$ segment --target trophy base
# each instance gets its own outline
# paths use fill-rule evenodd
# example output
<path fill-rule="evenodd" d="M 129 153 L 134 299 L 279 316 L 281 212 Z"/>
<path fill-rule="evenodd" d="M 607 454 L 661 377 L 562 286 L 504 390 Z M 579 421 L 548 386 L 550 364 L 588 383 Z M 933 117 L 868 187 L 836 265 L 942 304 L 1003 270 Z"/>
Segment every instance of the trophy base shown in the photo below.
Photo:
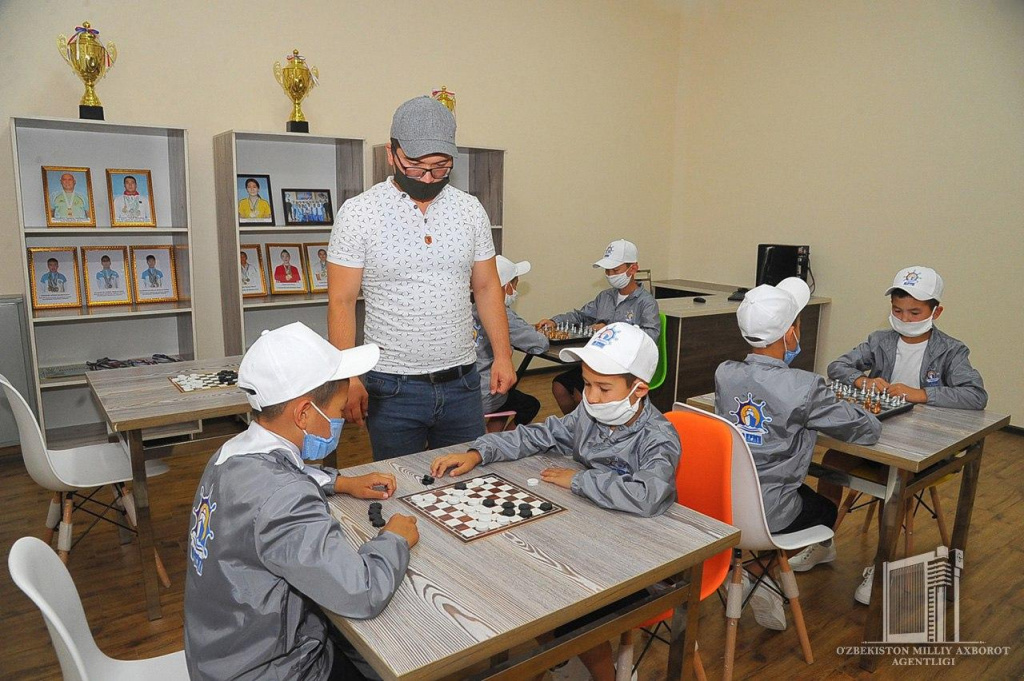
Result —
<path fill-rule="evenodd" d="M 104 112 L 102 106 L 79 105 L 79 119 L 98 120 L 104 120 Z"/>
<path fill-rule="evenodd" d="M 287 132 L 309 133 L 309 121 L 288 121 L 286 128 Z"/>

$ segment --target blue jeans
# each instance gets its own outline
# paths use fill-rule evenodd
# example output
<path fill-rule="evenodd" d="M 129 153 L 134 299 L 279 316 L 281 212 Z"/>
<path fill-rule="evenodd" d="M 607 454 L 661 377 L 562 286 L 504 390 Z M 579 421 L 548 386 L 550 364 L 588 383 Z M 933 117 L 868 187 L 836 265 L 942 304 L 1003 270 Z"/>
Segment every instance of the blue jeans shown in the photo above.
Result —
<path fill-rule="evenodd" d="M 469 442 L 483 435 L 485 431 L 480 386 L 480 376 L 476 368 L 461 377 L 444 383 L 433 384 L 425 381 L 412 380 L 404 376 L 373 371 L 367 373 L 362 380 L 369 396 L 367 424 L 372 446 L 374 460 L 378 461 L 436 448 Z"/>

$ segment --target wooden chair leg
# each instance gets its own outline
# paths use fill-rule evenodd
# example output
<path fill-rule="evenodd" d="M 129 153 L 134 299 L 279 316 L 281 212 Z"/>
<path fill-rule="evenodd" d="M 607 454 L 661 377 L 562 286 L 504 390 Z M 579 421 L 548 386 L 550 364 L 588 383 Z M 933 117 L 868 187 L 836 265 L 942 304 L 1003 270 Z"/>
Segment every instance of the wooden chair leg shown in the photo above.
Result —
<path fill-rule="evenodd" d="M 871 521 L 874 515 L 879 502 L 876 500 L 871 503 L 867 508 L 867 512 L 861 531 L 862 534 L 866 533 L 870 527 Z"/>
<path fill-rule="evenodd" d="M 126 516 L 133 527 L 137 527 L 136 518 L 136 512 L 133 495 L 131 490 L 123 489 L 121 498 L 124 508 Z M 171 582 L 157 550 L 154 547 L 154 555 L 158 577 L 164 587 L 169 589 Z"/>
<path fill-rule="evenodd" d="M 808 664 L 812 664 L 814 659 L 799 599 L 799 593 L 794 575 L 784 551 L 779 550 L 777 554 L 780 567 L 780 581 L 785 595 L 789 602 L 805 659 Z"/>
<path fill-rule="evenodd" d="M 904 530 L 905 534 L 904 538 L 905 556 L 909 557 L 913 555 L 914 518 L 916 510 L 917 501 L 915 497 L 911 496 L 910 500 L 906 503 L 906 511 L 904 517 Z"/>
<path fill-rule="evenodd" d="M 698 681 L 707 681 L 706 674 L 702 662 L 699 649 L 699 646 L 694 653 L 694 672 Z"/>
<path fill-rule="evenodd" d="M 617 652 L 616 669 L 616 681 L 630 681 L 632 675 L 634 651 L 633 640 L 633 629 L 622 633 L 620 640 L 620 644 Z"/>
<path fill-rule="evenodd" d="M 849 490 L 845 499 L 839 509 L 836 521 L 833 528 L 833 532 L 837 533 L 840 526 L 845 517 L 851 510 L 854 505 L 861 495 L 861 494 L 853 489 Z"/>
<path fill-rule="evenodd" d="M 52 545 L 53 538 L 61 519 L 62 501 L 62 496 L 60 492 L 54 492 L 49 504 L 46 522 L 46 530 L 44 534 L 44 540 L 48 545 Z"/>
<path fill-rule="evenodd" d="M 738 550 L 733 550 L 733 568 L 727 591 L 726 612 L 727 621 L 725 654 L 723 676 L 724 681 L 731 681 L 733 674 L 738 623 L 742 612 L 743 591 L 742 582 L 742 552 Z"/>
<path fill-rule="evenodd" d="M 59 526 L 58 537 L 58 554 L 63 563 L 67 565 L 72 544 L 72 525 L 73 497 L 72 493 L 67 493 L 63 502 L 63 516 Z"/>
<path fill-rule="evenodd" d="M 929 490 L 933 506 L 933 510 L 935 515 L 943 545 L 947 547 L 951 546 L 951 540 L 948 528 L 942 508 L 937 486 L 931 486 Z"/>

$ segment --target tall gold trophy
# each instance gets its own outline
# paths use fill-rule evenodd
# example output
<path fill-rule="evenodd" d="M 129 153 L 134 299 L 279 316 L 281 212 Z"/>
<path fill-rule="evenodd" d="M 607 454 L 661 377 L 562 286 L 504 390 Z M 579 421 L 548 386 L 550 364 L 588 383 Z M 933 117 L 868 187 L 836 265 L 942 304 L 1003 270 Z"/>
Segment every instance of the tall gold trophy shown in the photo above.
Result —
<path fill-rule="evenodd" d="M 104 77 L 106 73 L 113 65 L 117 57 L 117 50 L 113 42 L 108 41 L 105 47 L 98 39 L 99 31 L 91 27 L 90 22 L 83 22 L 82 26 L 76 27 L 74 34 L 69 38 L 63 34 L 58 35 L 57 46 L 60 54 L 84 83 L 86 88 L 79 107 L 80 119 L 104 120 L 103 108 L 94 88 L 95 83 Z"/>
<path fill-rule="evenodd" d="M 442 86 L 440 90 L 436 90 L 432 91 L 432 97 L 441 103 L 454 114 L 455 112 L 456 100 L 455 93 L 447 90 L 446 86 Z"/>
<path fill-rule="evenodd" d="M 309 68 L 297 49 L 286 58 L 287 65 L 282 67 L 280 62 L 274 62 L 274 74 L 276 79 L 293 103 L 293 113 L 285 128 L 289 132 L 309 133 L 309 124 L 304 115 L 301 108 L 301 102 L 318 83 L 319 72 L 316 67 Z"/>

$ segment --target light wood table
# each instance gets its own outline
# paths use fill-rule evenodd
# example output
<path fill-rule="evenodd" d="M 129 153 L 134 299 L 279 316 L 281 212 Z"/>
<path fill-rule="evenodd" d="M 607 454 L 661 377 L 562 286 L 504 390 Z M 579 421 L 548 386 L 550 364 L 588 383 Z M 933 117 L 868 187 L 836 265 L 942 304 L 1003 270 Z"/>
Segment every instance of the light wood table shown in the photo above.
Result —
<path fill-rule="evenodd" d="M 523 679 L 531 676 L 636 626 L 653 616 L 674 608 L 668 678 L 689 677 L 697 628 L 702 561 L 738 543 L 739 530 L 677 505 L 659 518 L 641 518 L 624 513 L 605 510 L 563 488 L 541 482 L 536 491 L 567 510 L 466 544 L 394 498 L 382 503 L 385 518 L 397 512 L 416 515 L 421 539 L 412 552 L 408 573 L 388 607 L 375 619 L 357 620 L 328 615 L 384 680 L 471 678 Z M 507 659 L 508 651 L 581 616 L 665 579 L 675 579 L 675 587 L 544 645 L 530 645 L 530 652 Z M 428 489 L 417 479 L 429 470 L 429 464 L 439 453 L 466 450 L 462 445 L 344 469 L 344 474 L 358 475 L 374 471 L 392 472 L 398 480 L 397 497 Z M 368 502 L 341 495 L 330 497 L 331 508 L 355 547 L 377 534 L 367 519 Z M 463 479 L 492 472 L 520 485 L 550 465 L 579 467 L 569 459 L 541 454 L 518 461 L 481 466 Z M 489 659 L 492 667 L 474 677 L 468 668 Z M 444 486 L 455 480 L 445 477 L 428 487 Z"/>
<path fill-rule="evenodd" d="M 146 452 L 143 444 L 142 429 L 250 412 L 250 407 L 243 392 L 234 387 L 182 392 L 168 379 L 179 374 L 214 372 L 226 369 L 237 370 L 241 356 L 91 372 L 85 375 L 98 405 L 111 429 L 124 434 L 130 452 L 133 478 L 133 492 L 136 506 L 138 541 L 148 615 L 151 620 L 161 618 L 158 577 L 149 557 L 155 548 L 149 509 L 150 505 L 145 469 Z"/>
<path fill-rule="evenodd" d="M 883 622 L 882 563 L 894 559 L 904 511 L 915 495 L 933 485 L 944 476 L 963 470 L 950 548 L 965 550 L 967 542 L 985 440 L 987 435 L 1008 425 L 1011 417 L 985 410 L 962 410 L 916 405 L 911 411 L 882 421 L 882 430 L 879 442 L 870 446 L 847 443 L 819 433 L 817 439 L 819 445 L 887 466 L 888 470 L 883 502 L 882 524 L 875 559 L 875 576 L 864 634 L 864 643 L 880 642 Z M 688 398 L 687 404 L 714 412 L 714 393 Z M 860 666 L 871 671 L 877 668 L 880 656 L 862 656 Z"/>

